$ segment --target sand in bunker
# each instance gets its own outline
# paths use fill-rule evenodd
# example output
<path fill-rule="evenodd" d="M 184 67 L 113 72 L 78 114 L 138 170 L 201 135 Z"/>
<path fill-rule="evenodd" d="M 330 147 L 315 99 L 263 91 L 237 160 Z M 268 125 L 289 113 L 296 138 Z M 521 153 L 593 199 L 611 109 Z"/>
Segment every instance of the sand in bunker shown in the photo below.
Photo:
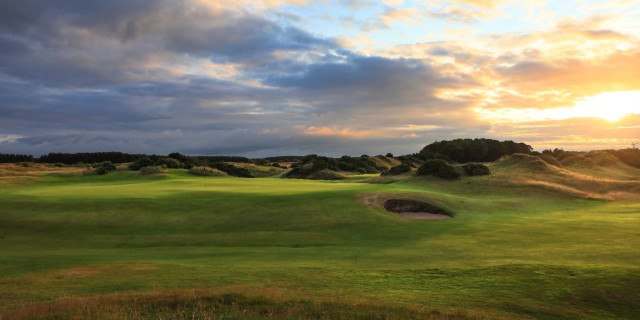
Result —
<path fill-rule="evenodd" d="M 424 212 L 392 212 L 396 215 L 412 219 L 436 220 L 445 219 L 451 219 L 452 217 L 450 216 L 439 214 Z"/>
<path fill-rule="evenodd" d="M 435 220 L 440 219 L 448 219 L 452 218 L 447 211 L 433 205 L 424 202 L 411 199 L 388 199 L 384 202 L 383 206 L 386 210 L 396 215 L 401 216 L 406 218 L 417 219 Z"/>

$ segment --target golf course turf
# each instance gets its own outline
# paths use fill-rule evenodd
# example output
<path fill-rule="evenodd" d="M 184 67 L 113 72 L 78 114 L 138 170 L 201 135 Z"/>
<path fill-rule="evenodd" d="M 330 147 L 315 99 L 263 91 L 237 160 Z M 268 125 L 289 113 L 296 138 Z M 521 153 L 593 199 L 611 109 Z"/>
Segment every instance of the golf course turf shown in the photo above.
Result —
<path fill-rule="evenodd" d="M 0 319 L 193 319 L 577 319 L 636 319 L 640 317 L 640 206 L 636 171 L 625 174 L 632 178 L 614 180 L 537 163 L 532 166 L 493 163 L 491 175 L 449 181 L 431 177 L 406 176 L 385 184 L 374 175 L 356 175 L 340 181 L 316 181 L 270 177 L 250 179 L 223 176 L 205 177 L 190 175 L 186 169 L 171 169 L 166 173 L 141 176 L 132 171 L 117 171 L 102 176 L 44 172 L 10 174 L 5 169 L 0 186 Z M 407 219 L 388 212 L 382 205 L 387 199 L 412 199 L 442 208 L 454 218 L 440 220 Z"/>

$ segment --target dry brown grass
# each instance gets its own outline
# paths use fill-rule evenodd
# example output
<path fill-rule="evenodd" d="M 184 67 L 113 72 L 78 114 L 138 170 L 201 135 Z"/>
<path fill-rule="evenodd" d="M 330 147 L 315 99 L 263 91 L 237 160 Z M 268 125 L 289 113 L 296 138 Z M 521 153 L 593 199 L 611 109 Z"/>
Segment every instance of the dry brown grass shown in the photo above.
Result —
<path fill-rule="evenodd" d="M 492 178 L 511 185 L 524 186 L 528 185 L 542 188 L 577 198 L 611 200 L 633 200 L 640 197 L 640 174 L 640 170 L 627 166 L 615 158 L 607 154 L 594 153 L 572 157 L 569 161 L 563 161 L 564 168 L 548 164 L 537 157 L 528 155 L 515 155 L 503 159 L 493 165 L 495 173 Z"/>
<path fill-rule="evenodd" d="M 0 187 L 16 186 L 28 184 L 41 179 L 48 174 L 80 175 L 87 169 L 83 167 L 59 167 L 49 164 L 29 163 L 29 166 L 23 166 L 18 164 L 4 163 L 0 165 Z"/>
<path fill-rule="evenodd" d="M 0 319 L 24 320 L 31 319 L 209 319 L 389 319 L 505 319 L 487 311 L 477 310 L 468 310 L 462 311 L 450 308 L 439 310 L 422 305 L 410 305 L 392 308 L 381 301 L 350 297 L 339 293 L 330 297 L 319 297 L 281 287 L 257 287 L 251 288 L 235 285 L 221 287 L 207 288 L 156 290 L 144 292 L 119 293 L 106 295 L 77 297 L 66 297 L 47 302 L 24 307 L 4 315 L 0 315 Z"/>

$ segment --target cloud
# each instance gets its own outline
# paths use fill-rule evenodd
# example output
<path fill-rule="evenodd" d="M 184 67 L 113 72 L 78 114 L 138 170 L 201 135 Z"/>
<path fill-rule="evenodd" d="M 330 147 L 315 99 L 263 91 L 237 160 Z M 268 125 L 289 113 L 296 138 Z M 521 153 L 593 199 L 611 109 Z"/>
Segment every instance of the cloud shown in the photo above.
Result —
<path fill-rule="evenodd" d="M 368 1 L 343 1 L 339 9 L 356 13 L 353 23 L 390 37 L 400 34 L 394 28 L 409 21 L 422 27 L 437 18 L 437 24 L 453 21 L 455 28 L 439 28 L 443 32 L 466 32 L 465 40 L 416 43 L 388 48 L 378 47 L 378 33 L 345 33 L 344 38 L 327 38 L 304 30 L 317 5 L 307 1 L 264 1 L 148 0 L 82 1 L 0 1 L 0 140 L 4 152 L 33 153 L 120 150 L 125 152 L 266 155 L 320 153 L 332 155 L 391 152 L 399 154 L 414 152 L 430 141 L 460 137 L 484 137 L 523 139 L 527 142 L 560 141 L 572 132 L 557 127 L 566 126 L 578 136 L 611 141 L 616 134 L 589 135 L 589 120 L 552 122 L 525 121 L 517 124 L 479 116 L 474 110 L 537 109 L 568 106 L 576 99 L 609 90 L 638 90 L 640 83 L 635 71 L 640 69 L 640 43 L 637 38 L 614 27 L 617 15 L 597 15 L 579 19 L 565 18 L 540 31 L 492 34 L 472 32 L 484 21 L 500 15 L 501 1 L 443 1 L 420 7 L 411 1 L 387 2 L 395 8 Z M 637 131 L 638 119 L 634 118 L 602 130 L 606 132 Z"/>
<path fill-rule="evenodd" d="M 15 77 L 41 81 L 48 85 L 69 85 L 73 86 L 132 83 L 142 81 L 153 81 L 173 76 L 170 66 L 182 60 L 185 55 L 196 58 L 253 65 L 265 64 L 278 59 L 278 55 L 284 52 L 323 50 L 336 46 L 333 41 L 317 38 L 295 27 L 283 27 L 275 22 L 245 11 L 232 11 L 222 8 L 213 9 L 191 2 L 157 1 L 86 1 L 81 7 L 74 1 L 41 2 L 26 0 L 18 3 L 12 2 L 5 3 L 6 17 L 0 24 L 0 60 L 3 66 L 2 72 Z"/>

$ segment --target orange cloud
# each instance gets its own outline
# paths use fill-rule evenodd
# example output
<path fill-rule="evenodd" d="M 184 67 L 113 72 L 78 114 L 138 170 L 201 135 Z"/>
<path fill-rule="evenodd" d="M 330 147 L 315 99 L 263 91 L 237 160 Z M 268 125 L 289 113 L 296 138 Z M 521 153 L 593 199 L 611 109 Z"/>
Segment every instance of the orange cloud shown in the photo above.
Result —
<path fill-rule="evenodd" d="M 324 126 L 319 127 L 313 126 L 305 128 L 303 132 L 308 135 L 319 136 L 333 136 L 350 139 L 358 139 L 370 137 L 374 137 L 374 133 L 371 131 L 356 131 L 351 129 L 345 128 L 340 128 Z"/>

